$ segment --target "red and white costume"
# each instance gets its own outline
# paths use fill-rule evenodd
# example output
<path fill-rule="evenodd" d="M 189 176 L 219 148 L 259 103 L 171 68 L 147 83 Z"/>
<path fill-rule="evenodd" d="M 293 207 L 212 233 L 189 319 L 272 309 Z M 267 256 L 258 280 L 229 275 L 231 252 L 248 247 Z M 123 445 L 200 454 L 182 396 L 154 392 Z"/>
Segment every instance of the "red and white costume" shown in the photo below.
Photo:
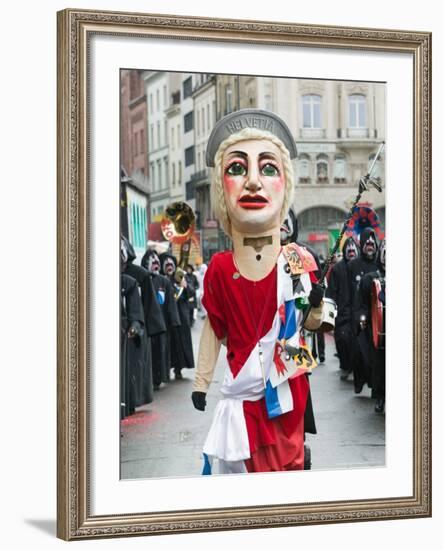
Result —
<path fill-rule="evenodd" d="M 276 377 L 275 351 L 282 320 L 282 309 L 286 301 L 308 296 L 311 289 L 310 273 L 302 273 L 300 279 L 302 286 L 297 295 L 293 293 L 291 276 L 287 273 L 287 262 L 282 252 L 273 270 L 264 278 L 258 281 L 251 281 L 239 275 L 231 252 L 223 252 L 214 255 L 205 274 L 203 304 L 207 312 L 212 329 L 219 340 L 226 339 L 228 368 L 221 389 L 222 399 L 218 402 L 212 423 L 203 450 L 209 460 L 218 459 L 221 473 L 277 471 L 303 469 L 304 459 L 304 414 L 309 387 L 305 376 L 287 377 L 279 387 L 287 412 L 271 419 L 268 415 L 264 395 L 264 378 L 271 380 Z M 263 371 L 260 363 L 258 353 L 259 341 L 263 354 Z M 297 313 L 299 323 L 302 313 L 300 309 Z"/>

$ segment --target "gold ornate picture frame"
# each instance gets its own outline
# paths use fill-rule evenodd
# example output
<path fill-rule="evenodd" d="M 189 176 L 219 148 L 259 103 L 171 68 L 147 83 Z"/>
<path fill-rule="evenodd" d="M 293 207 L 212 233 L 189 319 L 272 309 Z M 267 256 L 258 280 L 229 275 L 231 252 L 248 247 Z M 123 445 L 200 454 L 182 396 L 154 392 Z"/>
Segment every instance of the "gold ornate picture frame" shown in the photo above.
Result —
<path fill-rule="evenodd" d="M 431 175 L 431 34 L 424 32 L 319 26 L 283 23 L 92 11 L 70 9 L 58 13 L 58 356 L 57 396 L 58 400 L 58 536 L 65 540 L 136 535 L 148 535 L 407 518 L 431 516 Z M 91 439 L 91 324 L 91 262 L 90 251 L 92 210 L 90 200 L 91 171 L 90 160 L 91 136 L 90 87 L 91 70 L 90 57 L 91 40 L 96 35 L 129 39 L 188 40 L 206 44 L 215 43 L 314 48 L 390 54 L 410 54 L 413 66 L 413 183 L 412 198 L 413 272 L 412 277 L 414 293 L 405 300 L 414 320 L 412 339 L 412 442 L 411 495 L 393 497 L 258 505 L 149 511 L 139 510 L 133 513 L 94 514 L 92 510 L 90 445 Z M 118 172 L 114 183 L 118 189 Z"/>

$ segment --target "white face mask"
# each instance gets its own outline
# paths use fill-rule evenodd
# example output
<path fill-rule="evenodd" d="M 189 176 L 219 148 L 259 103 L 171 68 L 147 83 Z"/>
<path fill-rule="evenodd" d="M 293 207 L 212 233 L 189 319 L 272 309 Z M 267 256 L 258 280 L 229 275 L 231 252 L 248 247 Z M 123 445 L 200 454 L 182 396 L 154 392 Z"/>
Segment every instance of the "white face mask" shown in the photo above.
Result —
<path fill-rule="evenodd" d="M 148 271 L 152 272 L 153 273 L 159 273 L 160 271 L 160 262 L 158 257 L 157 254 L 153 254 L 149 256 L 148 263 Z"/>
<path fill-rule="evenodd" d="M 357 249 L 356 244 L 352 241 L 350 241 L 345 250 L 345 256 L 346 260 L 350 260 L 356 257 L 357 257 Z"/>
<path fill-rule="evenodd" d="M 363 246 L 362 250 L 365 256 L 369 258 L 373 258 L 376 252 L 376 246 L 375 241 L 372 235 L 370 235 Z"/>
<path fill-rule="evenodd" d="M 294 227 L 293 222 L 291 216 L 288 216 L 283 223 L 281 227 L 280 234 L 280 238 L 282 243 L 289 241 L 292 237 L 294 233 Z"/>
<path fill-rule="evenodd" d="M 166 275 L 172 275 L 175 271 L 175 265 L 173 261 L 173 260 L 168 258 L 164 261 L 163 268 Z"/>
<path fill-rule="evenodd" d="M 123 241 L 121 241 L 121 255 L 120 253 L 121 258 L 121 262 L 125 264 L 128 262 L 128 253 Z"/>
<path fill-rule="evenodd" d="M 385 244 L 384 240 L 380 246 L 380 250 L 379 259 L 381 265 L 385 268 L 386 254 L 386 242 Z"/>

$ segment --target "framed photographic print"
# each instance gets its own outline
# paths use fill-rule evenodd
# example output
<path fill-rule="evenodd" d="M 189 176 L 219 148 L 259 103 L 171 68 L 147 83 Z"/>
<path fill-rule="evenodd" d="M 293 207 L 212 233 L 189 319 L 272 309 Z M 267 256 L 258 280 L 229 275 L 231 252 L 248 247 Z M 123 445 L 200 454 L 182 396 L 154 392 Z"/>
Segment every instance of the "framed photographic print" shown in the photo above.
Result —
<path fill-rule="evenodd" d="M 58 536 L 67 539 L 175 533 L 423 517 L 431 515 L 431 356 L 430 205 L 431 35 L 424 32 L 320 26 L 69 9 L 58 13 Z M 371 230 L 377 245 L 388 242 L 387 263 L 369 321 L 383 309 L 382 325 L 371 329 L 386 365 L 382 397 L 372 375 L 359 382 L 355 369 L 353 381 L 334 331 L 305 337 L 317 365 L 309 377 L 313 417 L 304 423 L 302 463 L 296 468 L 251 469 L 250 461 L 240 473 L 209 475 L 208 436 L 232 357 L 221 351 L 202 413 L 194 394 L 200 338 L 211 312 L 200 299 L 205 269 L 216 253 L 233 247 L 214 211 L 218 209 L 211 191 L 211 147 L 224 120 L 231 134 L 248 127 L 254 131 L 273 128 L 292 151 L 295 219 L 299 240 L 322 261 L 320 273 L 330 279 L 329 264 L 345 255 L 344 240 Z M 193 235 L 169 241 L 164 217 L 173 202 L 191 207 Z M 189 272 L 166 283 L 168 252 Z M 175 323 L 163 312 L 168 293 L 180 321 Z M 129 314 L 129 289 L 132 283 L 140 317 Z M 157 280 L 152 273 L 156 260 L 166 276 Z M 190 256 L 183 257 L 183 242 L 191 240 Z M 368 319 L 358 318 L 357 330 L 366 330 Z M 122 294 L 122 270 L 129 287 Z M 231 279 L 240 278 L 238 266 Z M 249 447 L 255 443 L 248 430 Z M 121 241 L 129 243 L 122 254 Z"/>

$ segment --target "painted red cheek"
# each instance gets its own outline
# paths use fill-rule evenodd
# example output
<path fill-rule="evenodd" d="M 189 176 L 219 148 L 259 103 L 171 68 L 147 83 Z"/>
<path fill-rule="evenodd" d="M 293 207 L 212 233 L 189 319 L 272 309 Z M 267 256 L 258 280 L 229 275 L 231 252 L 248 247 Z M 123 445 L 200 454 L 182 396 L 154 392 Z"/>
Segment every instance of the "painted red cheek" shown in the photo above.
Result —
<path fill-rule="evenodd" d="M 227 174 L 225 174 L 224 177 L 224 184 L 227 189 L 228 190 L 232 190 L 236 184 L 236 178 Z"/>
<path fill-rule="evenodd" d="M 285 183 L 284 178 L 278 178 L 273 181 L 273 187 L 275 191 L 280 192 L 284 190 L 284 187 Z"/>

